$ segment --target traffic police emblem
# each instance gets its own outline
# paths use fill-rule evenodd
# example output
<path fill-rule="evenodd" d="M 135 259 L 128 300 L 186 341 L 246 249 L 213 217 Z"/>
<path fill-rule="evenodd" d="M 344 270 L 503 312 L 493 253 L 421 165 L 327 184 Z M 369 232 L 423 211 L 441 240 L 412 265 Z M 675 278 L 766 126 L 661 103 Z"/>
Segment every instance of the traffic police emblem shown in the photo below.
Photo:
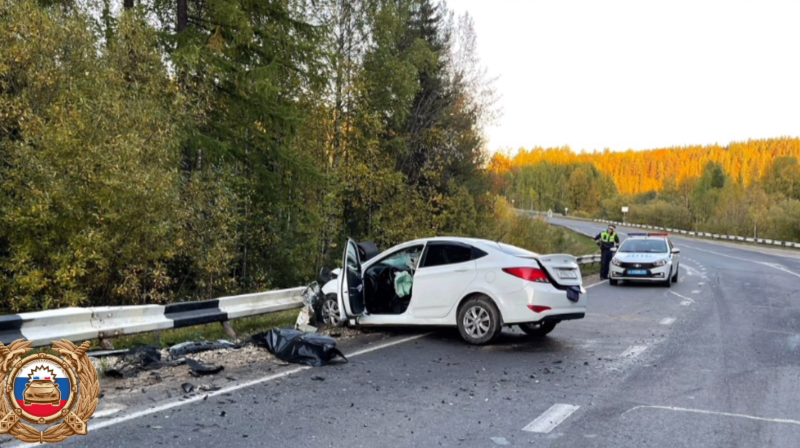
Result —
<path fill-rule="evenodd" d="M 24 442 L 31 443 L 58 443 L 73 435 L 86 435 L 88 421 L 95 412 L 99 397 L 99 383 L 96 370 L 86 353 L 91 343 L 87 341 L 78 347 L 69 341 L 53 342 L 54 351 L 61 356 L 44 353 L 27 355 L 33 342 L 20 339 L 6 346 L 0 342 L 0 372 L 5 384 L 5 399 L 0 398 L 0 434 L 9 434 Z M 41 431 L 23 422 L 39 425 L 47 425 L 58 421 L 62 422 Z"/>

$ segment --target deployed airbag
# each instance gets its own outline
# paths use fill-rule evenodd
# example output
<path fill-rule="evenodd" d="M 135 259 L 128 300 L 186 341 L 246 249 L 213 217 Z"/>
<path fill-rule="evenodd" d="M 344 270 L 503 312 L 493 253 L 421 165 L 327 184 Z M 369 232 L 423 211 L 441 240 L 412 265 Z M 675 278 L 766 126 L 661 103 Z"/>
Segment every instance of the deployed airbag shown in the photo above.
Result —
<path fill-rule="evenodd" d="M 288 362 L 304 364 L 316 367 L 323 366 L 339 356 L 347 363 L 345 356 L 336 346 L 335 340 L 331 337 L 310 333 L 305 333 L 292 329 L 276 329 L 252 336 L 251 341 L 257 345 L 263 347 L 280 359 Z"/>
<path fill-rule="evenodd" d="M 413 283 L 413 278 L 407 271 L 403 271 L 395 273 L 395 282 L 394 280 L 395 291 L 398 297 L 402 298 L 407 296 L 411 294 L 412 287 Z"/>

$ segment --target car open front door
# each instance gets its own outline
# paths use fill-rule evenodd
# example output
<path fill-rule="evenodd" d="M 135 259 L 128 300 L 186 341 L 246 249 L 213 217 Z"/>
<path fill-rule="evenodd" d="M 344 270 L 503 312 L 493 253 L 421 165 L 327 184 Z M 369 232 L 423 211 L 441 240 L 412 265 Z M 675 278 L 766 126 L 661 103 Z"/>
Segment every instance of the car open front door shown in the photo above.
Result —
<path fill-rule="evenodd" d="M 339 296 L 340 300 L 340 308 L 345 314 L 344 318 L 351 318 L 363 315 L 365 310 L 362 271 L 358 247 L 352 239 L 348 239 L 344 252 L 341 288 Z"/>

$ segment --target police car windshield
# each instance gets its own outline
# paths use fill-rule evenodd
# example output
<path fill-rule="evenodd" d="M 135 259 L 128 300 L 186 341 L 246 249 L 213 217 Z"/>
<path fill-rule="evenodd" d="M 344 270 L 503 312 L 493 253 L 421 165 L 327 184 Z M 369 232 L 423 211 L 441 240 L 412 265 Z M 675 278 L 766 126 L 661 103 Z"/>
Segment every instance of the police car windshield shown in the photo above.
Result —
<path fill-rule="evenodd" d="M 627 239 L 622 245 L 619 250 L 619 252 L 628 253 L 668 253 L 666 241 L 662 239 Z"/>

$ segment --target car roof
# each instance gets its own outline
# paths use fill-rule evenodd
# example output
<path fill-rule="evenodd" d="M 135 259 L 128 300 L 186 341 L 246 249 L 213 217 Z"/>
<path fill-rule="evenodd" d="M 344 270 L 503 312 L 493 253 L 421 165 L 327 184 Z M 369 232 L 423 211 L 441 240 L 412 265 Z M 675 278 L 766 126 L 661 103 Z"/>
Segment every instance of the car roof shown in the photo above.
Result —
<path fill-rule="evenodd" d="M 391 247 L 384 252 L 405 247 L 412 246 L 416 244 L 422 244 L 434 242 L 458 242 L 473 245 L 483 249 L 498 250 L 502 250 L 502 248 L 497 246 L 500 244 L 507 246 L 516 247 L 521 250 L 528 252 L 533 255 L 540 255 L 535 252 L 504 243 L 501 241 L 495 241 L 486 239 L 454 236 L 440 236 L 436 237 L 421 238 L 401 243 Z"/>

